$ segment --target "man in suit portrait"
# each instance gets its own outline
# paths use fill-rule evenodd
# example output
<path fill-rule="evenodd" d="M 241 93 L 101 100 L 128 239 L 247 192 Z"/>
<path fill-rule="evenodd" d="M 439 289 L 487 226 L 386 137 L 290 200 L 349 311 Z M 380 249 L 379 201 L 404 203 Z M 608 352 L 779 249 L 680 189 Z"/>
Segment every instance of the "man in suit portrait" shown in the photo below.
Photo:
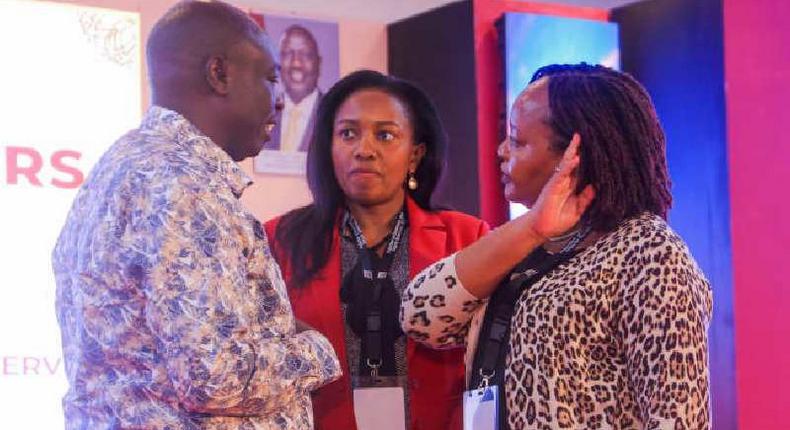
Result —
<path fill-rule="evenodd" d="M 322 94 L 317 86 L 321 65 L 321 58 L 316 40 L 312 33 L 304 27 L 298 24 L 289 26 L 284 32 L 281 39 L 279 49 L 281 74 L 285 92 L 284 105 L 278 127 L 273 132 L 272 139 L 265 145 L 264 149 L 287 152 L 306 151 L 308 146 L 313 126 L 315 112 Z"/>

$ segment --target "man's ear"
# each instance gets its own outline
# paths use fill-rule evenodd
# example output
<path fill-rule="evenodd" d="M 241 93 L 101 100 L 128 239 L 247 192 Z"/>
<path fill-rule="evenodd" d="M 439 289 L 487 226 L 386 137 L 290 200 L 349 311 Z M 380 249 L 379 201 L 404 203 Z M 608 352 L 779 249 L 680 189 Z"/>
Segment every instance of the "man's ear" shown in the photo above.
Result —
<path fill-rule="evenodd" d="M 228 94 L 229 90 L 229 81 L 228 73 L 229 65 L 227 57 L 215 55 L 210 57 L 206 62 L 205 67 L 205 78 L 212 91 L 219 95 L 224 96 Z"/>

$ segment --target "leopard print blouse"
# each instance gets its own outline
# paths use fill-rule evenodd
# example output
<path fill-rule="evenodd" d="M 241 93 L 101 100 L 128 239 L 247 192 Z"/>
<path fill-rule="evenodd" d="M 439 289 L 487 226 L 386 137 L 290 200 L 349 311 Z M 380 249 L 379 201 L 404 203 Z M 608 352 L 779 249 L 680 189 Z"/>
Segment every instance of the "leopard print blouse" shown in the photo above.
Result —
<path fill-rule="evenodd" d="M 712 312 L 712 295 L 710 286 L 683 242 L 659 216 L 644 214 L 623 222 L 614 230 L 547 275 L 523 293 L 515 307 L 505 373 L 505 398 L 510 429 L 710 429 L 707 332 Z M 471 366 L 486 302 L 476 299 L 458 282 L 453 255 L 430 265 L 410 283 L 403 295 L 401 318 L 404 330 L 413 338 L 435 348 L 467 347 L 467 370 Z"/>

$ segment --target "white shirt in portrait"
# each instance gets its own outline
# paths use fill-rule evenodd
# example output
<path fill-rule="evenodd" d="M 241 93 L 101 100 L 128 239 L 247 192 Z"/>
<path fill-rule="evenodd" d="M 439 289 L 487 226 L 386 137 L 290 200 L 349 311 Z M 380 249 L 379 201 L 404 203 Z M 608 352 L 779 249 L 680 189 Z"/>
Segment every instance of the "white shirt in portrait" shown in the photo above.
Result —
<path fill-rule="evenodd" d="M 280 143 L 280 151 L 289 152 L 294 152 L 298 151 L 310 122 L 314 107 L 318 99 L 318 89 L 316 88 L 296 105 L 290 98 L 286 95 L 282 116 Z"/>

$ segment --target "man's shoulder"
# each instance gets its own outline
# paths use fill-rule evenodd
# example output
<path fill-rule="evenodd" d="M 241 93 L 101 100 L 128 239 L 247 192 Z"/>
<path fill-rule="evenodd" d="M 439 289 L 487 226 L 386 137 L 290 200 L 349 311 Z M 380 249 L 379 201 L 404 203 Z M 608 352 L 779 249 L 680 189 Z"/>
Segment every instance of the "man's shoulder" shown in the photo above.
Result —
<path fill-rule="evenodd" d="M 313 107 L 313 112 L 317 111 L 319 105 L 321 101 L 325 95 L 325 93 L 319 89 L 316 89 L 316 96 L 315 101 Z"/>
<path fill-rule="evenodd" d="M 172 187 L 197 186 L 206 181 L 205 167 L 176 145 L 165 142 L 166 137 L 159 135 L 142 133 L 138 130 L 133 130 L 116 141 L 99 160 L 86 181 L 85 187 L 95 192 L 119 192 L 135 194 L 148 193 L 160 194 Z"/>

